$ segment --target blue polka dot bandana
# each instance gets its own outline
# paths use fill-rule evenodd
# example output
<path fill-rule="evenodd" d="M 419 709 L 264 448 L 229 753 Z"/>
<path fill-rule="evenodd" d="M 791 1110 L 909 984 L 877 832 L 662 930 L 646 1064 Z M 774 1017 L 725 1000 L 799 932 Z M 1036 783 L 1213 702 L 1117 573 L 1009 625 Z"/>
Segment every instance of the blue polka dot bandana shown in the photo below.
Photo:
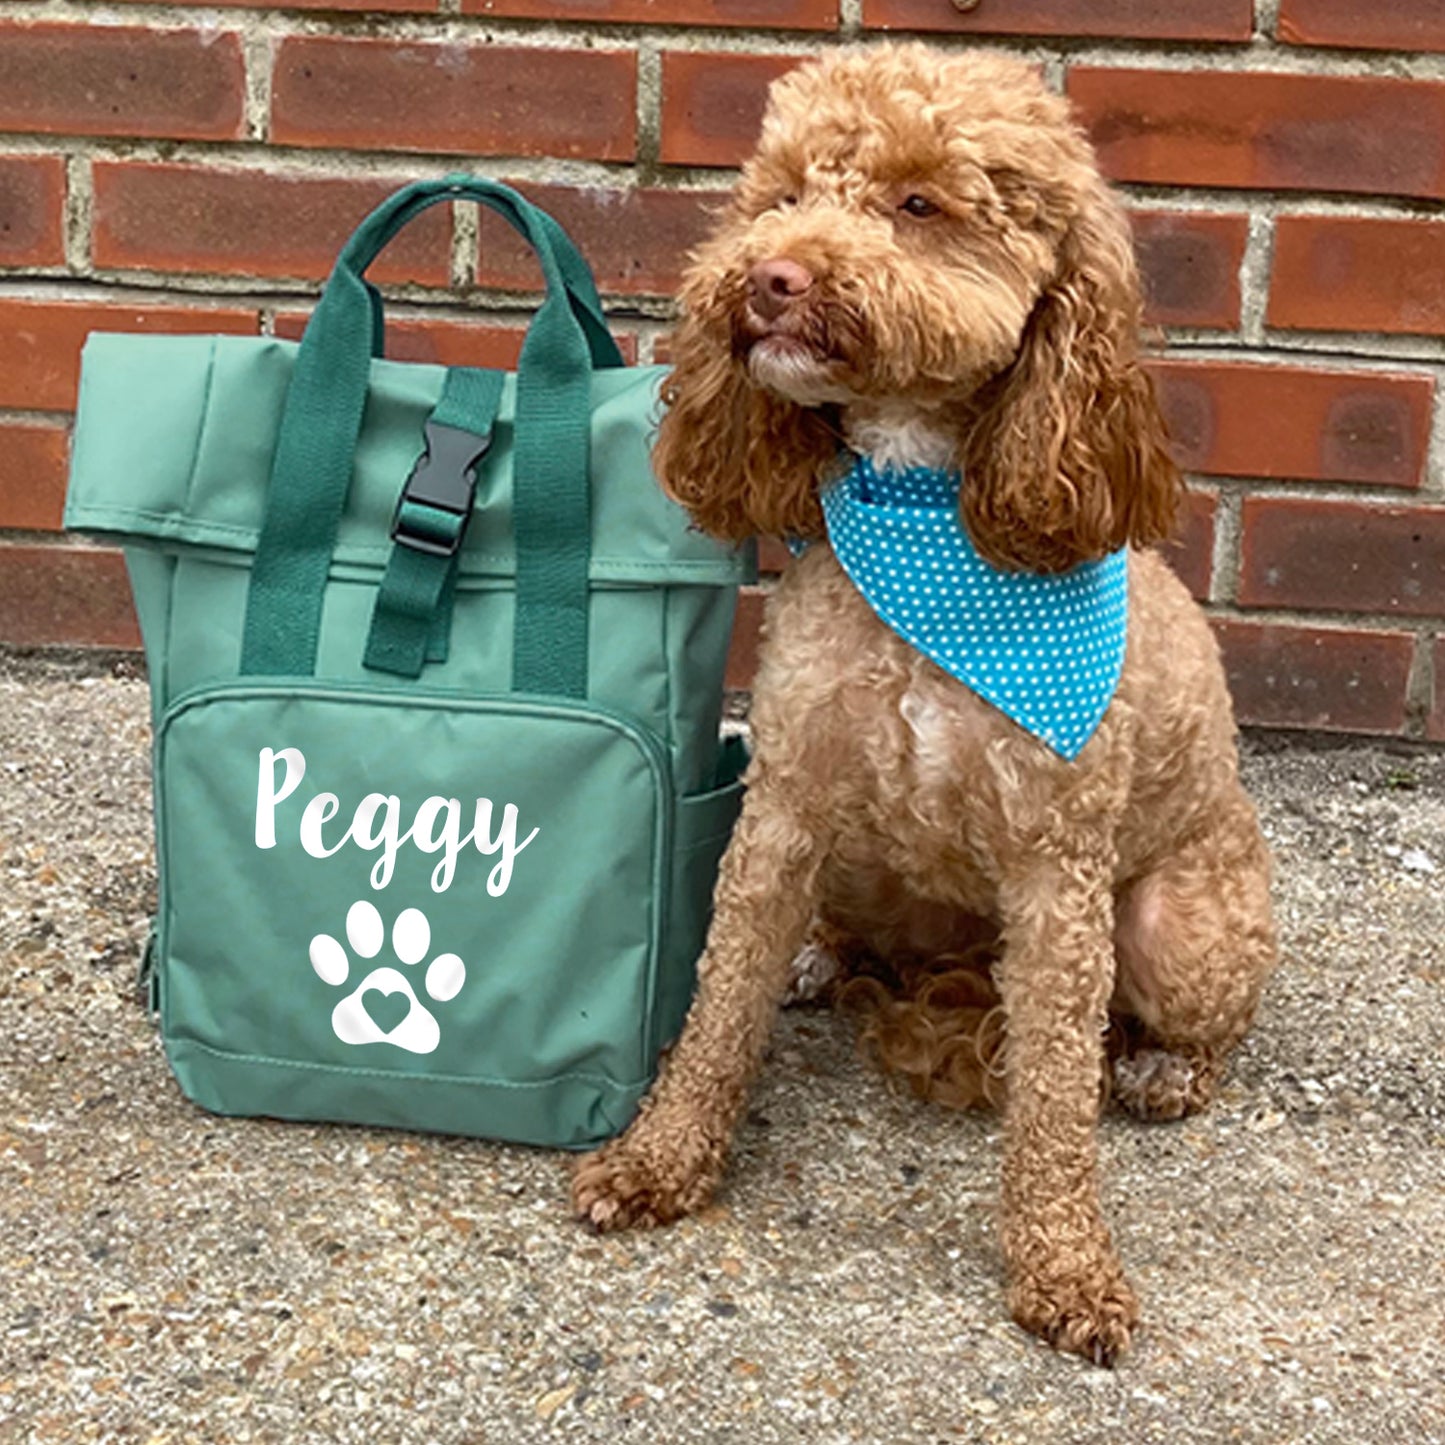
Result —
<path fill-rule="evenodd" d="M 842 567 L 882 621 L 906 641 L 1066 759 L 1073 760 L 1096 730 L 1113 696 L 1124 661 L 1127 613 L 1127 550 L 1056 575 L 999 571 L 979 556 L 961 522 L 958 505 L 959 474 L 923 468 L 878 470 L 867 458 L 858 458 L 852 470 L 821 493 L 829 540 Z"/>

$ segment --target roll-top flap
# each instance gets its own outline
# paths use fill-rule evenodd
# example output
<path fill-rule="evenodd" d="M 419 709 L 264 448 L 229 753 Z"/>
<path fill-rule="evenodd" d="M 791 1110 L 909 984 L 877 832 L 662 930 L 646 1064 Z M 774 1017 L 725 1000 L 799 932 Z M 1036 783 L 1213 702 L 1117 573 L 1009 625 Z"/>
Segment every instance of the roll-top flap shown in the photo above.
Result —
<path fill-rule="evenodd" d="M 67 527 L 164 548 L 194 547 L 236 553 L 240 562 L 256 548 L 279 425 L 298 345 L 273 337 L 135 335 L 94 333 L 85 346 L 65 519 Z M 662 493 L 649 470 L 648 438 L 636 424 L 641 390 L 653 415 L 663 367 L 598 369 L 592 375 L 592 547 L 590 573 L 592 581 L 732 585 L 751 578 L 752 549 L 726 547 L 693 529 L 685 512 Z M 445 367 L 376 358 L 333 566 L 382 569 L 391 551 L 390 529 L 398 497 L 422 448 L 423 424 L 441 396 Z M 515 575 L 512 523 L 513 449 L 516 377 L 507 376 L 490 451 L 481 465 L 473 515 L 459 559 L 464 579 Z"/>

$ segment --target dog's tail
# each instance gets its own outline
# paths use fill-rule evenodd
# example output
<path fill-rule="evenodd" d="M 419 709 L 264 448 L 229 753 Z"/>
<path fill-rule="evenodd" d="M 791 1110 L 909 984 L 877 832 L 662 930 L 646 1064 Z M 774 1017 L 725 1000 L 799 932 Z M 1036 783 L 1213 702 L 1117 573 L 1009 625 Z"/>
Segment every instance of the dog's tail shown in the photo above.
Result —
<path fill-rule="evenodd" d="M 860 1045 L 886 1070 L 903 1075 L 917 1095 L 960 1110 L 998 1108 L 1003 1103 L 1004 1012 L 990 972 L 997 946 L 982 942 L 961 953 L 947 954 L 924 961 L 884 962 L 874 959 L 854 964 L 834 992 L 837 1002 L 860 1018 Z"/>

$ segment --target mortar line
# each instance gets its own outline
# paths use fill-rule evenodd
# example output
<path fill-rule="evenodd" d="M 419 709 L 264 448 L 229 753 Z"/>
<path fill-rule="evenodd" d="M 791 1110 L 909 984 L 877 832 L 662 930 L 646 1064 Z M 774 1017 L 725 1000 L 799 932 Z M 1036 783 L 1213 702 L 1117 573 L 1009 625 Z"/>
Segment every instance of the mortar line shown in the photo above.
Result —
<path fill-rule="evenodd" d="M 90 243 L 93 220 L 93 193 L 90 159 L 83 155 L 71 155 L 66 157 L 66 182 L 63 243 L 66 267 L 77 276 L 89 273 L 91 257 Z"/>
<path fill-rule="evenodd" d="M 1196 340 L 1183 336 L 1146 352 L 1146 361 L 1218 362 L 1222 364 L 1256 363 L 1262 367 L 1328 373 L 1332 371 L 1394 375 L 1402 373 L 1402 364 L 1414 368 L 1406 374 L 1439 376 L 1439 360 L 1410 360 L 1395 357 L 1329 352 L 1304 351 L 1276 345 L 1241 346 L 1204 338 Z M 1338 356 L 1339 365 L 1327 364 Z"/>
<path fill-rule="evenodd" d="M 639 42 L 636 54 L 636 140 L 633 173 L 635 186 L 655 184 L 661 166 L 662 98 L 662 60 L 657 43 L 645 40 Z"/>
<path fill-rule="evenodd" d="M 1187 475 L 1223 492 L 1226 488 L 1241 507 L 1246 500 L 1280 501 L 1360 506 L 1412 510 L 1445 511 L 1436 499 L 1421 496 L 1418 489 L 1390 483 L 1331 478 L 1263 477 L 1239 476 L 1192 470 Z"/>
<path fill-rule="evenodd" d="M 1431 431 L 1426 450 L 1425 473 L 1420 490 L 1421 494 L 1433 500 L 1445 501 L 1445 373 L 1436 371 L 1436 390 Z"/>
<path fill-rule="evenodd" d="M 5 407 L 0 409 L 0 425 L 8 427 L 26 427 L 59 431 L 67 430 L 71 414 L 70 410 L 56 411 L 41 408 Z"/>
<path fill-rule="evenodd" d="M 245 115 L 248 139 L 264 144 L 269 139 L 272 96 L 272 68 L 275 51 L 273 39 L 268 33 L 246 33 L 242 39 L 243 61 L 245 72 Z"/>
<path fill-rule="evenodd" d="M 1111 69 L 1298 76 L 1328 79 L 1369 78 L 1437 82 L 1445 78 L 1445 54 L 1402 51 L 1353 50 L 1335 47 L 1230 42 L 1155 41 L 1061 36 L 1053 39 L 1068 65 Z"/>
<path fill-rule="evenodd" d="M 1236 603 L 1240 558 L 1241 528 L 1241 502 L 1237 482 L 1217 485 L 1214 518 L 1214 550 L 1211 562 L 1209 598 L 1212 603 L 1231 606 Z"/>
<path fill-rule="evenodd" d="M 463 294 L 475 285 L 480 259 L 480 208 L 475 202 L 455 202 L 451 203 L 452 221 L 452 242 L 450 276 L 450 289 Z"/>
<path fill-rule="evenodd" d="M 1405 733 L 1407 737 L 1424 740 L 1434 700 L 1433 634 L 1426 630 L 1416 634 L 1410 670 L 1407 676 L 1405 692 Z"/>
<path fill-rule="evenodd" d="M 1253 40 L 1256 45 L 1272 46 L 1277 43 L 1278 20 L 1281 0 L 1255 0 L 1254 11 L 1254 27 Z"/>
<path fill-rule="evenodd" d="M 1353 612 L 1339 609 L 1293 609 L 1272 606 L 1248 607 L 1232 601 L 1211 601 L 1203 605 L 1208 617 L 1222 620 L 1306 631 L 1357 632 L 1378 636 L 1401 636 L 1413 639 L 1428 633 L 1439 620 L 1428 615 Z"/>
<path fill-rule="evenodd" d="M 1251 212 L 1248 218 L 1246 240 L 1239 271 L 1241 306 L 1240 334 L 1250 345 L 1259 345 L 1263 341 L 1274 245 L 1274 228 L 1272 218 L 1266 214 Z"/>

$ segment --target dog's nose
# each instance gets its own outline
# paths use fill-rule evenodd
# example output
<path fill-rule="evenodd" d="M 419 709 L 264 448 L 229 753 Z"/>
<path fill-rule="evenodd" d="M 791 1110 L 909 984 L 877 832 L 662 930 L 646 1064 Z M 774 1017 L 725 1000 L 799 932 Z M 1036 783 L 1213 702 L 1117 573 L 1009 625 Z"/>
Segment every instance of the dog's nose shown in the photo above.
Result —
<path fill-rule="evenodd" d="M 796 262 L 782 258 L 774 258 L 755 264 L 749 274 L 749 303 L 753 310 L 765 320 L 775 320 L 797 299 L 811 288 L 814 278 L 806 268 Z"/>

